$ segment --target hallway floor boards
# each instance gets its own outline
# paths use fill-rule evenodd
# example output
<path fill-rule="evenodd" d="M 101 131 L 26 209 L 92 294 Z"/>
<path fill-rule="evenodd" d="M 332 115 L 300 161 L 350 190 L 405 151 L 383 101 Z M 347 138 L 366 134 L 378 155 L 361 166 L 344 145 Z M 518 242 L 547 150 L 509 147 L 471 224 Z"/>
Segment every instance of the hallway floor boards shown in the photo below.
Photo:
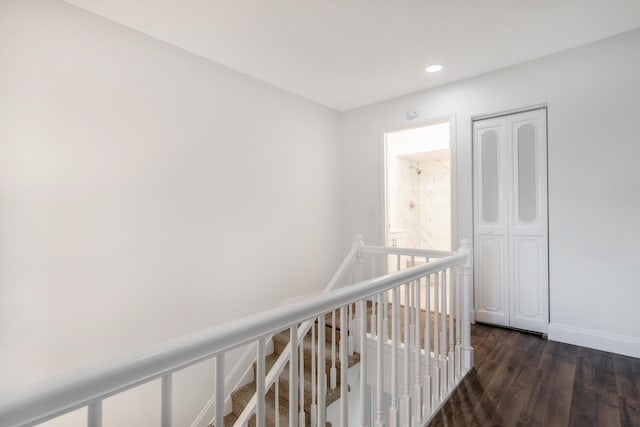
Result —
<path fill-rule="evenodd" d="M 532 334 L 477 324 L 472 327 L 472 344 L 475 350 L 475 366 L 432 421 L 431 426 L 605 426 L 640 426 L 640 359 L 633 358 L 546 340 Z"/>

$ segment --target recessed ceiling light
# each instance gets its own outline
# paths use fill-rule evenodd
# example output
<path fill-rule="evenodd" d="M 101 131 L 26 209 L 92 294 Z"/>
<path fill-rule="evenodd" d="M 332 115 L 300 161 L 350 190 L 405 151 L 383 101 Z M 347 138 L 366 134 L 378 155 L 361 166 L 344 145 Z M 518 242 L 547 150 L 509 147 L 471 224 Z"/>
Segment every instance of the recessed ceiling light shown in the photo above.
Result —
<path fill-rule="evenodd" d="M 426 72 L 433 73 L 440 71 L 443 67 L 441 66 L 443 65 L 435 64 L 426 67 Z"/>

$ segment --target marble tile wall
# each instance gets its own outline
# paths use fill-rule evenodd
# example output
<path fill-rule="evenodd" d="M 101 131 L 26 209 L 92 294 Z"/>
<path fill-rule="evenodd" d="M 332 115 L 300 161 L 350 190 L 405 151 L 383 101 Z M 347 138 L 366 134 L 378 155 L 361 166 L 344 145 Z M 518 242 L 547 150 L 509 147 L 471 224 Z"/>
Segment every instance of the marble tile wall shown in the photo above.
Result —
<path fill-rule="evenodd" d="M 450 212 L 450 164 L 449 159 L 434 159 L 420 162 L 418 166 L 423 171 L 419 176 L 419 189 L 418 193 L 419 201 L 419 239 L 422 248 L 440 250 L 451 250 Z"/>
<path fill-rule="evenodd" d="M 394 228 L 389 231 L 390 245 L 395 241 L 396 246 L 403 247 L 444 250 L 450 250 L 450 171 L 448 159 L 438 159 L 419 161 L 406 158 L 397 157 L 397 176 L 395 192 L 396 197 L 397 221 Z M 418 174 L 412 166 L 419 168 L 422 172 Z"/>
<path fill-rule="evenodd" d="M 405 158 L 397 157 L 397 173 L 398 175 L 396 191 L 397 211 L 397 226 L 399 229 L 397 233 L 390 233 L 390 238 L 396 238 L 397 246 L 402 247 L 418 247 L 419 243 L 420 218 L 418 205 L 419 175 L 409 166 L 413 165 L 417 167 L 417 162 L 409 160 Z"/>

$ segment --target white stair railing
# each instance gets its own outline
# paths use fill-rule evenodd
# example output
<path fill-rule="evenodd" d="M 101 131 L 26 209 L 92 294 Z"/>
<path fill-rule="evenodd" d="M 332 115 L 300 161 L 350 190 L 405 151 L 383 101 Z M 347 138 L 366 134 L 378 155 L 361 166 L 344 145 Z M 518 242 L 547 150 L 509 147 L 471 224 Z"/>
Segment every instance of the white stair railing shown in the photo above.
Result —
<path fill-rule="evenodd" d="M 344 286 L 346 281 L 350 278 L 352 269 L 358 260 L 360 252 L 360 248 L 364 246 L 361 235 L 357 235 L 354 239 L 351 250 L 345 258 L 332 278 L 324 289 L 323 294 L 327 293 Z M 291 349 L 293 348 L 290 342 L 283 351 L 267 375 L 265 382 L 267 391 L 274 383 L 278 383 L 280 377 L 284 369 L 291 358 Z M 330 370 L 330 384 L 331 390 L 335 388 L 337 379 L 336 358 L 337 354 L 336 349 L 336 310 L 332 310 L 332 325 L 331 354 L 332 366 Z M 257 403 L 257 391 L 234 423 L 234 426 L 245 426 L 255 411 Z M 299 326 L 296 336 L 296 342 L 302 342 L 309 331 L 313 321 L 305 321 Z M 299 386 L 300 402 L 299 421 L 304 421 L 304 389 Z M 299 373 L 301 377 L 304 373 L 304 369 L 301 363 Z M 323 346 L 324 353 L 324 340 L 317 345 Z M 293 413 L 291 407 L 290 418 Z M 289 390 L 289 396 L 291 396 L 291 390 Z"/>
<path fill-rule="evenodd" d="M 358 239 L 348 258 L 334 277 L 334 285 L 344 282 L 348 269 L 349 285 L 302 301 L 259 313 L 177 339 L 114 364 L 85 371 L 56 382 L 39 385 L 27 391 L 0 401 L 0 423 L 3 427 L 32 426 L 52 419 L 79 408 L 88 407 L 87 426 L 101 427 L 103 413 L 102 402 L 106 398 L 155 380 L 161 380 L 161 426 L 170 427 L 172 410 L 172 375 L 186 367 L 216 358 L 216 396 L 225 396 L 223 359 L 226 352 L 250 344 L 256 344 L 256 395 L 245 411 L 256 416 L 256 425 L 265 426 L 268 411 L 265 398 L 272 385 L 277 396 L 283 392 L 277 371 L 265 372 L 265 341 L 278 332 L 288 329 L 291 342 L 282 354 L 286 353 L 289 366 L 288 396 L 289 402 L 288 424 L 324 426 L 327 421 L 327 377 L 325 369 L 325 319 L 328 314 L 338 311 L 340 326 L 338 388 L 331 393 L 339 393 L 339 417 L 332 422 L 347 427 L 350 415 L 359 418 L 359 425 L 424 425 L 473 365 L 469 318 L 471 283 L 471 258 L 469 244 L 464 242 L 459 252 L 445 252 L 366 246 Z M 299 383 L 304 372 L 305 336 L 313 324 L 318 324 L 317 342 L 314 333 L 311 358 L 316 361 L 313 374 L 317 375 L 311 400 L 315 410 L 310 412 L 303 401 L 305 382 Z M 360 355 L 360 408 L 349 407 L 348 392 L 349 334 Z M 223 426 L 224 398 L 216 399 L 214 425 Z M 391 384 L 385 384 L 384 373 L 390 363 L 394 373 Z M 367 329 L 371 317 L 369 309 L 376 310 L 376 328 Z M 391 408 L 384 408 L 383 393 L 391 394 Z M 384 335 L 386 321 L 391 322 L 388 340 Z M 357 313 L 355 322 L 349 313 L 353 304 Z M 277 426 L 286 423 L 276 411 Z M 398 271 L 386 275 L 392 263 Z"/>

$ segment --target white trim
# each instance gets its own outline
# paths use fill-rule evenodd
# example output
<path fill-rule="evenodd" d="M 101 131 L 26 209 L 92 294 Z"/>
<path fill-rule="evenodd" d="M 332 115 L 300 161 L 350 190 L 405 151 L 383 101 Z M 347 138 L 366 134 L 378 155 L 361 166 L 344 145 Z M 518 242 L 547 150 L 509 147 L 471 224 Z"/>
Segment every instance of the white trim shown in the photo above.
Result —
<path fill-rule="evenodd" d="M 640 338 L 626 336 L 615 334 L 554 323 L 550 323 L 548 329 L 548 339 L 551 340 L 586 347 L 633 357 L 640 358 Z"/>
<path fill-rule="evenodd" d="M 457 127 L 456 114 L 452 113 L 449 117 L 450 133 L 449 132 L 450 139 L 449 143 L 450 157 L 450 199 L 451 243 L 451 250 L 457 250 L 459 244 L 461 239 L 459 236 L 459 212 L 458 208 L 459 204 L 458 195 L 458 155 L 457 132 Z"/>
<path fill-rule="evenodd" d="M 505 116 L 538 110 L 547 108 L 547 103 L 543 103 L 521 108 L 516 108 L 492 113 L 484 114 L 472 115 L 471 117 L 472 121 L 476 121 L 483 120 Z"/>

